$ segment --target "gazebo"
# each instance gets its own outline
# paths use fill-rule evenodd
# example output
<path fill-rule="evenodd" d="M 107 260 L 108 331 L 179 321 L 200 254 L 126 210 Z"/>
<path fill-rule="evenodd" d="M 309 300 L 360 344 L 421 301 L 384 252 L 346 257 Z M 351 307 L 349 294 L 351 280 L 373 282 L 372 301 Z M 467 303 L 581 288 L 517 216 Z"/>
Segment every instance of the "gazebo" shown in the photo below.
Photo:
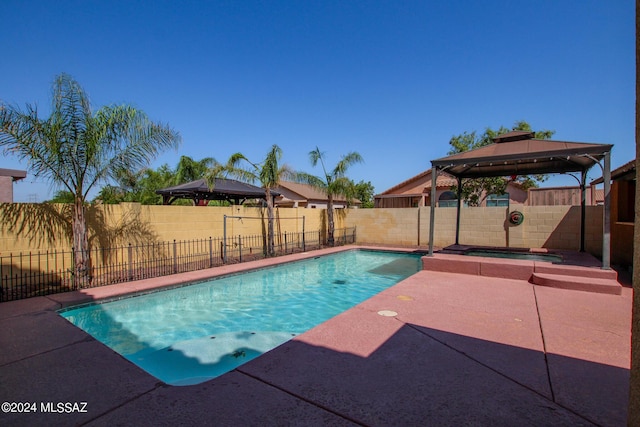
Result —
<path fill-rule="evenodd" d="M 494 137 L 493 143 L 486 146 L 431 161 L 432 167 L 432 183 L 436 182 L 438 171 L 445 171 L 457 179 L 458 195 L 455 244 L 459 243 L 461 185 L 464 178 L 473 178 L 562 173 L 580 173 L 581 207 L 580 250 L 584 252 L 585 220 L 585 191 L 587 171 L 597 164 L 602 168 L 604 184 L 604 207 L 602 269 L 610 269 L 610 227 L 609 223 L 610 207 L 610 155 L 613 145 L 535 139 L 534 132 L 514 131 Z M 435 197 L 431 197 L 431 207 L 429 249 L 429 254 L 433 256 L 433 249 L 435 222 Z M 435 186 L 432 186 L 431 194 L 435 194 Z"/>
<path fill-rule="evenodd" d="M 259 187 L 235 180 L 222 178 L 216 178 L 213 188 L 209 188 L 205 180 L 201 179 L 187 183 L 162 189 L 155 192 L 163 197 L 163 205 L 168 205 L 177 199 L 189 199 L 193 200 L 196 206 L 206 206 L 210 200 L 225 200 L 237 205 L 241 204 L 250 199 L 265 199 L 265 190 Z M 271 193 L 273 197 L 278 196 L 279 193 L 272 191 Z"/>

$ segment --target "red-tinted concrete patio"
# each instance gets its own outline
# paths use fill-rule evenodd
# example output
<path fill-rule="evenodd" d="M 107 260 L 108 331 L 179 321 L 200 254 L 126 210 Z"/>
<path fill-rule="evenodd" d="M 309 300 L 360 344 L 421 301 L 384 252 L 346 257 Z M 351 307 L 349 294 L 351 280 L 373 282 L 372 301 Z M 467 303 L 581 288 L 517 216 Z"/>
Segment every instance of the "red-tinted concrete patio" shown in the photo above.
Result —
<path fill-rule="evenodd" d="M 166 386 L 57 315 L 55 310 L 72 304 L 235 271 L 320 254 L 313 252 L 102 288 L 0 304 L 0 402 L 36 402 L 37 413 L 0 413 L 1 425 L 293 425 L 625 425 L 630 356 L 631 288 L 622 286 L 620 295 L 535 285 L 527 280 L 424 270 L 368 300 L 229 373 L 199 385 L 178 387 Z M 65 414 L 41 412 L 42 402 L 86 402 L 86 412 Z"/>

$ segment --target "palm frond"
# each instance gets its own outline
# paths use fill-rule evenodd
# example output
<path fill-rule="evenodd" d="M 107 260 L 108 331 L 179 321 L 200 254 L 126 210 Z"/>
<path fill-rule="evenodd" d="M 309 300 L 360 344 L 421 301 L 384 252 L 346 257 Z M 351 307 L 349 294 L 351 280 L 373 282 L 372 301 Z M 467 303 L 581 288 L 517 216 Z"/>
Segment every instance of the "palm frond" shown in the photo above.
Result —
<path fill-rule="evenodd" d="M 260 167 L 258 176 L 261 183 L 265 188 L 271 188 L 278 185 L 281 179 L 281 174 L 282 170 L 279 166 L 278 163 L 282 155 L 282 150 L 277 145 L 273 145 L 271 149 L 268 153 L 263 163 L 261 169 Z"/>
<path fill-rule="evenodd" d="M 354 164 L 363 162 L 363 158 L 359 153 L 355 152 L 350 152 L 339 161 L 336 166 L 332 172 L 332 177 L 336 178 L 345 176 L 346 172 L 350 166 Z"/>
<path fill-rule="evenodd" d="M 326 193 L 327 187 L 327 183 L 321 178 L 317 176 L 303 172 L 294 172 L 288 179 L 294 182 L 311 185 L 313 187 L 321 191 Z"/>

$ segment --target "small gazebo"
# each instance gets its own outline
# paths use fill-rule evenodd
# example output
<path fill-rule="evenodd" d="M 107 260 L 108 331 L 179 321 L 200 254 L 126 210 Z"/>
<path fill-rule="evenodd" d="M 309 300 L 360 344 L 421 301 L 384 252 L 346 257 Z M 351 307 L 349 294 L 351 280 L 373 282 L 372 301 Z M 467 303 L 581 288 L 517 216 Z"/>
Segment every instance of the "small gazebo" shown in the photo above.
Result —
<path fill-rule="evenodd" d="M 223 178 L 216 178 L 212 188 L 209 187 L 206 181 L 202 179 L 162 189 L 155 192 L 163 197 L 163 205 L 169 205 L 178 199 L 191 199 L 196 206 L 206 206 L 210 200 L 223 200 L 238 205 L 242 204 L 248 200 L 261 199 L 265 200 L 265 190 L 259 187 L 235 180 Z M 277 197 L 279 193 L 272 191 L 272 196 Z"/>
<path fill-rule="evenodd" d="M 432 183 L 436 182 L 438 171 L 445 171 L 457 179 L 458 198 L 455 242 L 459 243 L 461 185 L 464 178 L 473 178 L 562 173 L 580 173 L 581 205 L 581 237 L 580 250 L 584 252 L 585 220 L 585 189 L 587 172 L 597 163 L 602 169 L 604 184 L 604 210 L 602 267 L 606 269 L 610 268 L 610 227 L 609 223 L 610 207 L 610 155 L 613 145 L 603 144 L 535 139 L 534 132 L 514 131 L 494 137 L 493 143 L 486 146 L 431 161 L 432 167 Z M 431 197 L 430 235 L 429 240 L 429 254 L 433 255 L 433 247 L 435 223 L 435 197 Z M 432 188 L 432 195 L 436 191 L 435 184 Z"/>

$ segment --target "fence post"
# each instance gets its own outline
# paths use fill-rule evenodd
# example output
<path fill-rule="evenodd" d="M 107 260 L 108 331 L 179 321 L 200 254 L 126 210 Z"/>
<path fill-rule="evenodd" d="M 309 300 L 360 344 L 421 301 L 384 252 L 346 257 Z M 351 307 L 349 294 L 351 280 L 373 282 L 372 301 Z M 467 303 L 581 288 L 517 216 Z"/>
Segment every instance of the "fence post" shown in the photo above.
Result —
<path fill-rule="evenodd" d="M 175 238 L 173 241 L 173 257 L 174 269 L 174 273 L 177 273 L 178 269 L 177 262 L 177 244 Z"/>
<path fill-rule="evenodd" d="M 75 249 L 73 246 L 71 249 L 71 273 L 72 281 L 71 286 L 72 284 L 72 289 L 75 290 L 77 289 L 76 275 L 75 264 L 76 266 L 75 257 Z"/>
<path fill-rule="evenodd" d="M 284 254 L 287 254 L 287 234 L 285 231 L 284 236 Z"/>
<path fill-rule="evenodd" d="M 238 235 L 238 243 L 239 259 L 241 263 L 242 261 L 242 244 L 241 235 Z"/>
<path fill-rule="evenodd" d="M 305 239 L 305 216 L 303 216 L 302 219 L 302 244 L 303 252 L 306 252 Z"/>
<path fill-rule="evenodd" d="M 223 215 L 223 243 L 222 247 L 223 253 L 223 263 L 226 264 L 227 262 L 227 230 L 226 223 L 227 215 Z"/>
<path fill-rule="evenodd" d="M 12 277 L 13 273 L 13 253 L 10 253 L 9 256 L 9 277 Z"/>
<path fill-rule="evenodd" d="M 212 238 L 210 235 L 209 240 L 209 267 L 212 268 L 213 266 L 213 253 L 212 242 Z"/>
<path fill-rule="evenodd" d="M 129 281 L 133 280 L 133 275 L 132 256 L 132 246 L 130 242 L 128 245 L 128 279 Z"/>

